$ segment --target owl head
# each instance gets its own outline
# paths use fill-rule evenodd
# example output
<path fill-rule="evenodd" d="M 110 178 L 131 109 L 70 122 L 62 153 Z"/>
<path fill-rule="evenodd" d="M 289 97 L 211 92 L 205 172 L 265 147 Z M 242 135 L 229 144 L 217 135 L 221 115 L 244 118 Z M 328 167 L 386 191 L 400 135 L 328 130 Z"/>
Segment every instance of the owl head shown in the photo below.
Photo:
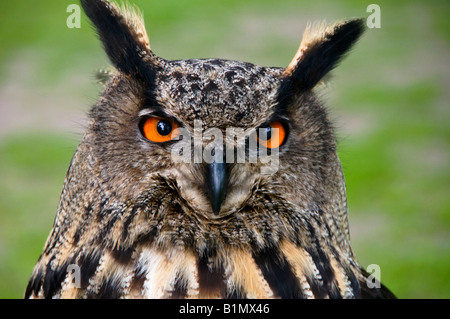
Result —
<path fill-rule="evenodd" d="M 98 32 L 106 53 L 116 70 L 111 76 L 100 99 L 91 112 L 91 123 L 83 141 L 88 141 L 90 161 L 106 193 L 118 203 L 139 203 L 144 206 L 157 200 L 191 217 L 192 224 L 223 225 L 241 216 L 251 216 L 253 222 L 265 220 L 267 214 L 274 211 L 279 214 L 286 210 L 323 211 L 334 215 L 345 206 L 345 193 L 342 174 L 336 151 L 336 139 L 325 109 L 314 92 L 314 88 L 328 72 L 332 70 L 363 32 L 362 20 L 351 20 L 330 25 L 322 24 L 309 25 L 297 52 L 287 68 L 265 67 L 238 61 L 219 59 L 166 60 L 152 52 L 141 15 L 133 8 L 121 8 L 105 0 L 82 0 L 82 6 Z M 346 221 L 339 216 L 335 216 L 337 229 L 346 229 Z M 239 232 L 238 227 L 229 232 Z"/>

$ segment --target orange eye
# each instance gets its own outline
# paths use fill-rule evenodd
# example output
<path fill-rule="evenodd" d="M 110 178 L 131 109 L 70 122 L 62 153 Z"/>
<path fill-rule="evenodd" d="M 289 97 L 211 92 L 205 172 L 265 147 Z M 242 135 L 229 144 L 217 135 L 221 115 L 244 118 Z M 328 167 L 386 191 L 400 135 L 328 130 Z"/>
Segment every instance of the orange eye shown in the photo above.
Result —
<path fill-rule="evenodd" d="M 178 129 L 179 125 L 174 121 L 170 119 L 155 117 L 151 117 L 146 119 L 142 127 L 142 130 L 144 137 L 153 142 L 159 142 L 157 143 L 171 141 L 179 135 L 179 131 Z"/>
<path fill-rule="evenodd" d="M 284 127 L 280 122 L 276 121 L 277 122 L 273 122 L 268 126 L 264 127 L 260 127 L 257 131 L 257 140 L 260 145 L 270 149 L 280 147 L 283 143 L 285 139 L 286 135 L 286 131 Z"/>

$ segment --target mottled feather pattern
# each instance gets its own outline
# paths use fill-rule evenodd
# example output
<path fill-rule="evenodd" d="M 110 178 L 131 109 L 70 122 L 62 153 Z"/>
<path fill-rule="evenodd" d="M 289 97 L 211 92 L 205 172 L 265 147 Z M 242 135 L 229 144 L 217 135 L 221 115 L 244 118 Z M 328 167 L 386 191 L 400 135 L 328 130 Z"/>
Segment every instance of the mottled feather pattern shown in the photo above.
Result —
<path fill-rule="evenodd" d="M 156 56 L 151 50 L 142 18 L 138 11 L 127 6 L 120 7 L 105 0 L 82 0 L 81 4 L 94 26 L 115 69 L 101 77 L 105 85 L 104 92 L 89 113 L 89 125 L 75 153 L 66 176 L 53 228 L 33 271 L 25 293 L 26 298 L 374 298 L 394 297 L 385 287 L 369 288 L 366 283 L 369 276 L 357 262 L 350 245 L 344 175 L 336 152 L 337 145 L 333 127 L 325 108 L 312 89 L 327 72 L 332 69 L 362 33 L 362 24 L 358 19 L 308 29 L 298 53 L 287 68 L 257 66 L 250 63 L 220 59 L 197 59 L 170 61 Z M 151 141 L 141 132 L 140 123 L 150 117 L 169 119 L 194 135 L 196 123 L 202 120 L 202 134 L 212 127 L 224 133 L 231 127 L 253 130 L 274 122 L 281 123 L 286 130 L 286 141 L 280 146 L 277 170 L 267 173 L 268 163 L 262 161 L 241 163 L 231 162 L 221 166 L 226 190 L 217 211 L 212 203 L 210 177 L 214 163 L 181 163 L 172 159 L 172 152 L 177 142 L 157 143 Z M 73 277 L 78 270 L 79 282 Z"/>

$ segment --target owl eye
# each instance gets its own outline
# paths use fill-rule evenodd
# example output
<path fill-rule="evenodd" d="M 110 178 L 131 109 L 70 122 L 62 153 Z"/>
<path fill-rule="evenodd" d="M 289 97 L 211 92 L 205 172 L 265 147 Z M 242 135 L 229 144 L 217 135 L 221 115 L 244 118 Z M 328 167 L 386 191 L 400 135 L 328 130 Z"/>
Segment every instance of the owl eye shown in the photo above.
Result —
<path fill-rule="evenodd" d="M 157 142 L 158 143 L 171 141 L 179 135 L 179 131 L 178 129 L 179 125 L 173 120 L 164 118 L 154 117 L 149 117 L 143 121 L 143 123 L 141 126 L 141 130 L 145 138 L 153 142 Z"/>
<path fill-rule="evenodd" d="M 286 130 L 282 123 L 276 121 L 271 123 L 267 126 L 260 127 L 257 131 L 257 140 L 260 145 L 269 149 L 276 148 L 280 147 L 283 143 L 286 137 Z"/>

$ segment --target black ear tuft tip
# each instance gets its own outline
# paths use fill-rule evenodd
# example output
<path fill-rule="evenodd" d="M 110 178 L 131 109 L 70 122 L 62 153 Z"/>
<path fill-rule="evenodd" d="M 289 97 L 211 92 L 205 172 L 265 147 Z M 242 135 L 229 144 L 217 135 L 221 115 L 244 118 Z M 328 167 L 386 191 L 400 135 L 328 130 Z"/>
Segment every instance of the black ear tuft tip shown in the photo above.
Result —
<path fill-rule="evenodd" d="M 358 32 L 361 33 L 365 30 L 365 20 L 362 18 L 352 18 L 354 19 L 350 19 L 342 23 L 342 26 L 346 27 L 350 29 L 353 29 Z"/>
<path fill-rule="evenodd" d="M 352 47 L 365 31 L 365 19 L 353 19 L 347 21 L 336 27 L 335 32 L 333 36 L 336 36 L 338 41 L 339 40 L 343 42 L 342 53 L 344 53 Z"/>
<path fill-rule="evenodd" d="M 323 45 L 329 52 L 330 63 L 327 69 L 326 67 L 324 71 L 328 72 L 336 66 L 354 45 L 365 31 L 365 24 L 363 19 L 353 19 L 347 21 L 336 27 L 333 34 L 329 39 L 329 43 L 324 43 Z"/>

